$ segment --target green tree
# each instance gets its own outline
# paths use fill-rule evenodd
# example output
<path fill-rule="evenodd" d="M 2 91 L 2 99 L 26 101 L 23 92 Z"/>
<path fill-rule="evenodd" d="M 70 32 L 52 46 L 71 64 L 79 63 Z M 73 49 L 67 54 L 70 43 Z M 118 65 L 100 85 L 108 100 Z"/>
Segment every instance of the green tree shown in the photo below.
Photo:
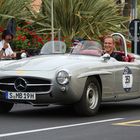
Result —
<path fill-rule="evenodd" d="M 15 36 L 13 41 L 13 45 L 15 49 L 24 49 L 30 47 L 34 47 L 34 48 L 42 46 L 44 42 L 43 41 L 44 38 L 42 36 L 44 35 L 37 34 L 38 30 L 47 29 L 47 28 L 46 24 L 43 24 L 38 21 L 43 18 L 36 12 L 34 10 L 33 12 L 32 5 L 33 0 L 0 0 L 0 35 L 4 28 L 6 28 L 8 21 L 10 18 L 14 18 L 16 21 L 16 28 L 17 26 L 16 36 Z"/>
<path fill-rule="evenodd" d="M 78 36 L 85 38 L 92 39 L 97 39 L 101 36 L 108 33 L 115 32 L 123 32 L 128 28 L 125 28 L 124 23 L 129 20 L 120 15 L 119 11 L 119 7 L 114 0 L 54 0 L 54 18 L 55 36 L 57 36 L 58 32 L 61 31 L 61 36 L 63 37 L 67 37 L 68 41 L 70 41 L 73 37 Z M 23 1 L 15 0 L 1 0 L 0 3 L 0 18 L 1 26 L 5 27 L 8 19 L 12 17 L 16 18 L 17 24 L 25 27 L 29 26 L 30 30 L 34 31 L 38 34 L 41 34 L 46 33 L 47 35 L 51 35 L 50 26 L 51 28 L 51 0 L 43 0 L 42 3 L 41 9 L 39 13 L 33 12 L 31 8 L 31 4 L 32 0 L 21 0 Z M 22 21 L 28 21 L 31 23 L 26 25 L 22 25 Z"/>
<path fill-rule="evenodd" d="M 71 39 L 75 36 L 80 36 L 84 38 L 94 39 L 99 37 L 100 36 L 110 32 L 123 32 L 122 27 L 125 29 L 126 28 L 122 25 L 127 19 L 119 15 L 119 8 L 114 1 L 114 0 L 67 0 L 54 0 L 54 25 L 56 33 L 60 28 L 61 32 L 61 35 L 67 37 Z M 47 23 L 51 25 L 51 0 L 43 0 L 43 4 L 41 14 L 46 17 L 42 22 Z"/>
<path fill-rule="evenodd" d="M 7 22 L 9 19 L 10 18 L 15 18 L 17 23 L 17 27 L 19 25 L 25 28 L 29 25 L 28 24 L 25 25 L 21 24 L 25 22 L 23 21 L 26 21 L 31 23 L 33 24 L 28 26 L 33 29 L 31 30 L 37 31 L 43 28 L 48 28 L 48 26 L 44 22 L 44 24 L 39 21 L 43 18 L 45 18 L 41 16 L 35 11 L 33 11 L 32 6 L 32 4 L 33 0 L 0 0 L 0 26 L 4 27 L 5 28 L 7 24 Z"/>
<path fill-rule="evenodd" d="M 31 7 L 30 5 L 32 0 L 21 0 L 23 1 L 15 0 L 0 0 L 0 25 L 4 27 L 6 26 L 7 20 L 10 20 L 8 19 L 12 17 L 13 18 L 14 18 L 18 21 L 22 20 L 21 19 L 23 20 L 27 18 L 27 19 L 31 19 L 32 15 L 33 17 L 33 12 L 31 11 Z"/>

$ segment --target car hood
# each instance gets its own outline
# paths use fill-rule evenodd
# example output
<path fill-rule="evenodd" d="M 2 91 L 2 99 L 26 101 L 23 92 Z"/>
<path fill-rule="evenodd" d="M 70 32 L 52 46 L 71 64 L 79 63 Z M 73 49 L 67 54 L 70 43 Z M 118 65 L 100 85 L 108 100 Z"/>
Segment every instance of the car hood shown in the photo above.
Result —
<path fill-rule="evenodd" d="M 83 64 L 85 61 L 86 63 L 90 61 L 93 63 L 93 62 L 97 62 L 97 57 L 91 56 L 72 55 L 49 55 L 47 56 L 37 56 L 24 59 L 15 61 L 11 63 L 10 63 L 6 66 L 1 67 L 1 70 L 6 70 L 10 71 L 17 70 L 27 70 L 32 71 L 30 70 L 34 71 L 39 70 L 39 71 L 44 70 L 51 70 L 49 71 L 56 69 L 65 65 L 66 66 L 68 65 Z"/>
<path fill-rule="evenodd" d="M 0 62 L 0 67 L 6 66 L 13 62 L 17 61 L 15 60 L 14 60 L 10 59 L 12 60 L 7 60 L 1 59 Z"/>

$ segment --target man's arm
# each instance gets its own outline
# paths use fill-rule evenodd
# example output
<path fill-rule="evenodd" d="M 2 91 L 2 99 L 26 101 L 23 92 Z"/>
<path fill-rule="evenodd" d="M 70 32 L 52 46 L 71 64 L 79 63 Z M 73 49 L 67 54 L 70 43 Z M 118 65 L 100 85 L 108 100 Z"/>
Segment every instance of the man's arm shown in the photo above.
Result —
<path fill-rule="evenodd" d="M 0 51 L 0 58 L 2 58 L 4 56 L 5 50 L 2 48 Z"/>
<path fill-rule="evenodd" d="M 114 52 L 114 56 L 113 56 L 116 60 L 121 61 L 123 61 L 121 54 L 115 53 Z"/>
<path fill-rule="evenodd" d="M 5 41 L 0 51 L 0 58 L 5 58 L 6 56 L 5 51 L 8 47 L 8 43 L 6 42 Z"/>

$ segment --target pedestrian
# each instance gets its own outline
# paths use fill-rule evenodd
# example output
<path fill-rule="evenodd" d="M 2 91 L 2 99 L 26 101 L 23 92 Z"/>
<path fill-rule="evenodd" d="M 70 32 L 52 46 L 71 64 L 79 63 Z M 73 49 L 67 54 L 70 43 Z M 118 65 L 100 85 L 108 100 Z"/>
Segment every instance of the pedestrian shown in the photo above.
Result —
<path fill-rule="evenodd" d="M 0 59 L 15 58 L 16 57 L 16 53 L 14 52 L 13 51 L 9 43 L 12 41 L 14 36 L 13 35 L 9 30 L 4 30 L 1 37 L 2 39 L 0 42 Z"/>

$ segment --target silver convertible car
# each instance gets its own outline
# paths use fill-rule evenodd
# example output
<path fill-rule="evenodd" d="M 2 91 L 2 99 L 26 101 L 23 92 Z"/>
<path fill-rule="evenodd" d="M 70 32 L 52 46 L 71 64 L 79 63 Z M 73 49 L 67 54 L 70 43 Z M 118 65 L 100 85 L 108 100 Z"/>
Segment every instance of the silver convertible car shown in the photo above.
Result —
<path fill-rule="evenodd" d="M 118 101 L 131 99 L 140 98 L 140 56 L 127 52 L 126 42 L 124 36 L 118 33 L 115 33 L 111 36 L 116 36 L 120 38 L 122 43 L 114 52 L 122 56 L 123 61 L 118 61 L 107 54 L 102 55 L 103 48 L 101 44 L 95 41 L 85 41 L 81 42 L 82 46 L 78 45 L 72 49 L 70 53 L 65 54 L 66 47 L 65 43 L 56 41 L 46 43 L 41 50 L 40 55 L 15 61 L 1 67 L 0 70 L 0 112 L 3 113 L 9 112 L 12 108 L 14 104 L 21 103 L 26 104 L 30 104 L 34 106 L 37 106 L 53 104 L 72 105 L 78 114 L 90 116 L 98 112 L 101 102 Z"/>

